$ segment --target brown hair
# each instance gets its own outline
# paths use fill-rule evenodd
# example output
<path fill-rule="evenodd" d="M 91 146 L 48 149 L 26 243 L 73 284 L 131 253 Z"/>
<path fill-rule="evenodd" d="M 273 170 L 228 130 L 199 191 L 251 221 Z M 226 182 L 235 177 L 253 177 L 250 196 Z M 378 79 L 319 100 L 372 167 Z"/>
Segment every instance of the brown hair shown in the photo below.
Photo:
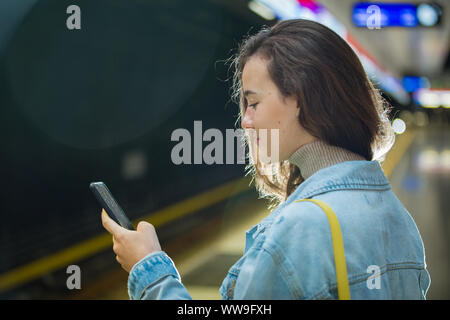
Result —
<path fill-rule="evenodd" d="M 283 97 L 293 96 L 297 98 L 299 109 L 298 122 L 313 136 L 329 144 L 346 149 L 362 156 L 368 160 L 383 161 L 385 155 L 394 142 L 395 137 L 388 116 L 390 107 L 369 80 L 356 54 L 344 39 L 322 24 L 310 20 L 294 19 L 279 22 L 270 28 L 264 27 L 256 34 L 243 41 L 232 61 L 234 67 L 232 99 L 240 105 L 241 117 L 247 106 L 242 94 L 242 72 L 245 64 L 251 56 L 258 55 L 268 60 L 268 72 Z M 273 165 L 260 162 L 248 165 L 246 169 L 252 174 L 261 197 L 267 197 L 279 203 L 285 200 L 303 180 L 297 167 L 286 160 Z M 267 175 L 268 169 L 274 173 Z"/>

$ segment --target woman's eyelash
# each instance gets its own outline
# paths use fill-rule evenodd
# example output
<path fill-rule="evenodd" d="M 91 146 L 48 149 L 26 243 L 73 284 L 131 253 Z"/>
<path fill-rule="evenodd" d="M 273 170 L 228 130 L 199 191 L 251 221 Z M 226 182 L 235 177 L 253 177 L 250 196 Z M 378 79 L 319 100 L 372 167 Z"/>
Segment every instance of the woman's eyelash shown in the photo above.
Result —
<path fill-rule="evenodd" d="M 248 106 L 253 108 L 257 106 L 259 104 L 257 103 L 252 103 L 254 104 L 251 104 Z"/>

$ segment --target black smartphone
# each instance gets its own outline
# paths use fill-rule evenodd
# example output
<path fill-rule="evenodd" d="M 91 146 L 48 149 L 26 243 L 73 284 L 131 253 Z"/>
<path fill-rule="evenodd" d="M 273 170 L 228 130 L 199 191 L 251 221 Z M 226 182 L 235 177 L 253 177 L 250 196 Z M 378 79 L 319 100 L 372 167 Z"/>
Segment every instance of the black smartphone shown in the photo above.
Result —
<path fill-rule="evenodd" d="M 101 205 L 105 210 L 111 218 L 123 227 L 129 230 L 135 230 L 131 222 L 125 214 L 121 207 L 118 204 L 107 187 L 103 182 L 92 182 L 90 185 L 90 189 L 94 194 Z"/>

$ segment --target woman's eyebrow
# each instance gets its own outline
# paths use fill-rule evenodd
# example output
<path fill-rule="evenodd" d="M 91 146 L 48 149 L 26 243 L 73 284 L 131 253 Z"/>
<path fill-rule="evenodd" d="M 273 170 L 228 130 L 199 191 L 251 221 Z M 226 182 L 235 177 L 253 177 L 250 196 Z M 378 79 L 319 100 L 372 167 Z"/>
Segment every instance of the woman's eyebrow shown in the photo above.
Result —
<path fill-rule="evenodd" d="M 249 95 L 253 94 L 257 94 L 257 93 L 251 90 L 247 90 L 245 91 L 244 92 L 244 96 L 247 97 Z"/>

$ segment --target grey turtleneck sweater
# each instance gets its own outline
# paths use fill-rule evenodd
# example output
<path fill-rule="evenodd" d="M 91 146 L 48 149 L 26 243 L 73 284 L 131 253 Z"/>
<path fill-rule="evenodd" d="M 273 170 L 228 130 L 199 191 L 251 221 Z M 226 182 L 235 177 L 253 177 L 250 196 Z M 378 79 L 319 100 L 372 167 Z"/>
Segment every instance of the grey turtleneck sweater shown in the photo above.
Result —
<path fill-rule="evenodd" d="M 301 175 L 305 181 L 307 179 L 312 175 L 319 170 L 345 161 L 360 160 L 366 160 L 364 157 L 342 148 L 329 145 L 321 140 L 317 140 L 302 146 L 298 149 L 290 156 L 289 161 L 292 164 L 296 165 L 300 170 Z"/>

